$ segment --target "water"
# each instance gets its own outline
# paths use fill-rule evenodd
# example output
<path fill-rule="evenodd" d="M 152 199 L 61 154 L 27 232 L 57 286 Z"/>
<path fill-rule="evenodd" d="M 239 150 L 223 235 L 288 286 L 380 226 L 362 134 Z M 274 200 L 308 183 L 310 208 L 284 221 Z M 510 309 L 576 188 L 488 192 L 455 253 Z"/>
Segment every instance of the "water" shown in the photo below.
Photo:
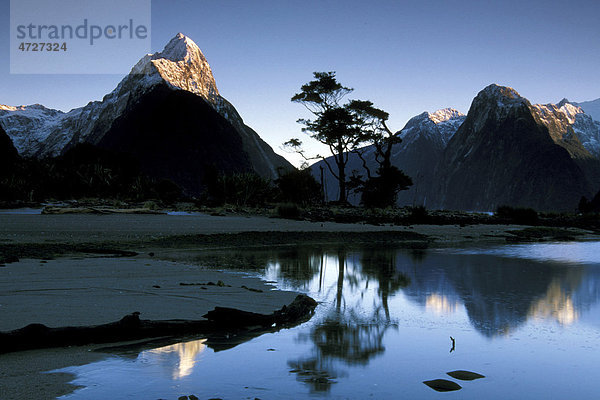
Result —
<path fill-rule="evenodd" d="M 190 338 L 173 345 L 163 345 L 139 352 L 122 350 L 104 361 L 64 370 L 76 374 L 75 384 L 85 386 L 64 399 L 176 399 L 180 396 L 193 394 L 201 398 L 246 399 L 333 398 L 348 399 L 436 399 L 442 396 L 453 399 L 562 398 L 597 399 L 598 363 L 600 356 L 600 242 L 500 246 L 491 248 L 411 250 L 366 248 L 353 250 L 330 248 L 293 248 L 238 252 L 233 255 L 240 265 L 255 266 L 254 273 L 278 282 L 279 287 L 306 292 L 321 302 L 313 319 L 299 327 L 261 336 L 231 349 L 220 351 L 208 347 L 202 338 Z M 434 379 L 446 379 L 459 383 L 463 389 L 454 392 L 438 393 L 421 382 Z M 467 370 L 483 374 L 485 378 L 472 381 L 460 381 L 445 374 L 454 370 Z"/>
<path fill-rule="evenodd" d="M 0 209 L 0 214 L 17 215 L 41 215 L 41 214 L 43 210 L 42 208 L 19 208 L 15 209 Z"/>

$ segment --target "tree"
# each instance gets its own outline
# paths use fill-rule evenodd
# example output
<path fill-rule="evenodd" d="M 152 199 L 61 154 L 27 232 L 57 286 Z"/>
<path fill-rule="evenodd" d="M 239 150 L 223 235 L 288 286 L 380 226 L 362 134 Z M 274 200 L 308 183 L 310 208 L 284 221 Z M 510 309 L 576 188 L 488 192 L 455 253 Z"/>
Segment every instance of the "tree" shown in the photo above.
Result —
<path fill-rule="evenodd" d="M 375 147 L 375 160 L 381 168 L 387 168 L 391 167 L 391 157 L 393 145 L 398 144 L 402 142 L 400 135 L 401 131 L 394 133 L 388 128 L 386 123 L 390 115 L 386 112 L 373 106 L 372 101 L 352 100 L 347 107 L 360 120 L 362 140 L 369 143 Z M 370 171 L 362 157 L 361 149 L 357 149 L 356 152 L 361 158 L 370 178 Z"/>
<path fill-rule="evenodd" d="M 389 117 L 388 113 L 375 107 L 371 101 L 352 100 L 343 105 L 339 102 L 354 89 L 342 86 L 335 78 L 335 72 L 314 72 L 316 79 L 302 86 L 301 91 L 292 98 L 293 102 L 301 103 L 316 117 L 312 120 L 303 119 L 297 120 L 304 125 L 303 131 L 309 133 L 310 137 L 328 146 L 335 164 L 335 170 L 325 156 L 307 157 L 302 149 L 302 142 L 298 139 L 292 139 L 284 144 L 299 153 L 305 160 L 322 159 L 332 175 L 337 179 L 339 188 L 339 202 L 346 203 L 348 187 L 362 192 L 363 205 L 381 207 L 394 205 L 399 191 L 407 189 L 413 181 L 391 163 L 392 147 L 401 142 L 400 131 L 393 133 L 386 124 Z M 362 176 L 353 176 L 347 181 L 346 167 L 350 153 L 355 153 L 361 160 L 367 175 L 366 181 Z M 372 176 L 369 166 L 363 155 L 365 144 L 370 144 L 374 147 L 375 160 L 378 165 L 376 170 L 377 176 Z"/>
<path fill-rule="evenodd" d="M 339 203 L 346 203 L 346 170 L 349 154 L 360 146 L 363 141 L 361 122 L 357 115 L 349 108 L 349 104 L 343 106 L 339 103 L 347 94 L 351 93 L 353 89 L 342 86 L 337 80 L 334 72 L 314 72 L 315 80 L 309 82 L 301 87 L 301 92 L 293 96 L 291 100 L 305 106 L 313 115 L 315 119 L 301 119 L 297 121 L 305 126 L 302 131 L 308 133 L 310 137 L 325 145 L 329 148 L 335 164 L 335 169 L 325 156 L 318 155 L 310 158 L 305 155 L 301 147 L 302 143 L 299 139 L 291 139 L 283 145 L 293 149 L 301 155 L 305 160 L 316 159 L 322 159 L 332 175 L 339 181 Z"/>
<path fill-rule="evenodd" d="M 412 179 L 405 174 L 391 163 L 391 157 L 393 146 L 402 142 L 400 137 L 401 131 L 393 133 L 388 127 L 386 122 L 389 118 L 389 113 L 377 108 L 369 101 L 353 100 L 346 107 L 359 119 L 361 128 L 361 141 L 369 143 L 374 147 L 375 160 L 378 165 L 376 172 L 377 176 L 372 176 L 370 169 L 363 155 L 364 147 L 353 150 L 361 160 L 367 173 L 367 180 L 363 182 L 359 190 L 362 194 L 361 201 L 367 207 L 383 207 L 395 205 L 398 192 L 407 189 L 413 184 Z"/>

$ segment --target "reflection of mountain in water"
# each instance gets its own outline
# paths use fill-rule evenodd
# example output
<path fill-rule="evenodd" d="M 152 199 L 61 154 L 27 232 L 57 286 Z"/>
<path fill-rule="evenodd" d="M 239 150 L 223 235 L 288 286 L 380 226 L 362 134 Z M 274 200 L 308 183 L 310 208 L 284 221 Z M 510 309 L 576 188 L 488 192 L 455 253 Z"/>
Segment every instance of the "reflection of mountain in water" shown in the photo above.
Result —
<path fill-rule="evenodd" d="M 590 266 L 570 265 L 564 263 L 517 258 L 518 254 L 508 257 L 499 256 L 492 251 L 461 253 L 457 251 L 391 249 L 372 247 L 350 250 L 338 247 L 299 247 L 239 252 L 234 255 L 238 265 L 263 266 L 269 279 L 276 279 L 286 286 L 305 291 L 322 293 L 339 307 L 349 307 L 362 314 L 374 303 L 371 298 L 364 297 L 368 287 L 376 292 L 378 307 L 385 312 L 386 320 L 390 320 L 389 300 L 401 291 L 406 297 L 426 310 L 441 314 L 447 314 L 464 307 L 473 326 L 486 337 L 501 335 L 517 328 L 531 318 L 553 319 L 562 324 L 568 324 L 584 317 L 585 312 L 598 305 L 600 297 L 600 271 Z M 528 252 L 531 247 L 521 246 L 519 251 Z"/>
<path fill-rule="evenodd" d="M 247 250 L 240 249 L 229 253 L 203 253 L 199 263 L 233 266 L 252 271 L 263 269 L 266 279 L 278 281 L 281 286 L 308 292 L 321 302 L 319 316 L 298 339 L 310 345 L 310 351 L 301 357 L 288 360 L 289 370 L 314 393 L 328 392 L 337 379 L 347 375 L 349 366 L 364 366 L 385 353 L 385 336 L 401 309 L 394 309 L 394 297 L 406 306 L 408 301 L 421 306 L 424 312 L 445 316 L 464 310 L 472 326 L 483 336 L 492 337 L 512 332 L 531 319 L 554 320 L 565 326 L 585 318 L 588 310 L 600 307 L 600 270 L 592 266 L 570 265 L 562 263 L 503 256 L 485 251 L 462 253 L 456 250 L 413 250 L 370 247 L 352 248 L 336 245 L 325 245 Z M 180 358 L 172 377 L 179 378 L 189 374 L 204 344 L 200 343 L 190 348 L 171 346 L 154 350 L 152 356 Z"/>
<path fill-rule="evenodd" d="M 490 337 L 507 333 L 523 324 L 530 318 L 551 318 L 562 324 L 572 323 L 600 299 L 600 272 L 590 267 L 568 265 L 554 262 L 502 257 L 486 254 L 462 254 L 450 251 L 419 251 L 372 248 L 365 248 L 359 251 L 331 252 L 302 249 L 288 249 L 281 253 L 271 252 L 269 265 L 273 276 L 273 265 L 277 266 L 277 276 L 288 282 L 294 282 L 294 287 L 314 290 L 314 280 L 323 285 L 322 277 L 336 275 L 339 271 L 335 257 L 344 257 L 345 274 L 341 275 L 344 293 L 367 284 L 377 284 L 377 294 L 389 320 L 388 300 L 401 290 L 405 296 L 425 309 L 440 314 L 450 313 L 464 306 L 472 325 L 484 335 Z M 337 298 L 345 296 L 338 287 Z"/>
<path fill-rule="evenodd" d="M 524 259 L 495 257 L 484 254 L 445 254 L 441 252 L 430 252 L 415 263 L 410 255 L 399 251 L 396 260 L 396 267 L 411 279 L 411 285 L 402 291 L 410 298 L 426 308 L 433 308 L 439 312 L 447 312 L 455 309 L 458 304 L 463 304 L 474 327 L 485 336 L 493 336 L 506 333 L 516 328 L 531 318 L 552 318 L 563 324 L 575 321 L 583 311 L 588 309 L 600 299 L 600 276 L 590 268 L 570 266 L 548 262 L 538 262 Z"/>
<path fill-rule="evenodd" d="M 573 301 L 572 295 L 561 287 L 561 283 L 557 278 L 550 283 L 547 291 L 546 296 L 531 305 L 530 312 L 530 316 L 533 318 L 539 318 L 543 319 L 554 318 L 562 325 L 569 325 L 576 321 L 579 317 L 579 313 Z"/>
<path fill-rule="evenodd" d="M 164 365 L 169 367 L 174 366 L 172 374 L 173 379 L 180 379 L 191 374 L 197 361 L 198 355 L 204 351 L 206 347 L 204 343 L 206 339 L 179 343 L 146 351 L 141 354 L 140 357 L 153 359 L 155 363 Z"/>

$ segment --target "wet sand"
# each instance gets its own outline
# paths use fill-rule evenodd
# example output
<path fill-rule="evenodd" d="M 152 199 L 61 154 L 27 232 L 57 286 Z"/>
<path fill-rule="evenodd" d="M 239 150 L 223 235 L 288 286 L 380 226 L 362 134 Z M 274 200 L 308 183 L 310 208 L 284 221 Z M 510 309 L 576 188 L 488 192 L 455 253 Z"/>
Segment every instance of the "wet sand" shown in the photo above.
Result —
<path fill-rule="evenodd" d="M 29 259 L 10 264 L 0 271 L 0 332 L 21 328 L 31 323 L 41 323 L 50 327 L 98 325 L 116 321 L 133 312 L 141 312 L 140 318 L 154 320 L 178 319 L 197 320 L 216 306 L 235 308 L 247 311 L 269 314 L 294 300 L 296 293 L 277 290 L 257 278 L 206 269 L 188 264 L 140 258 L 62 258 L 45 261 Z M 218 286 L 219 280 L 224 286 Z"/>

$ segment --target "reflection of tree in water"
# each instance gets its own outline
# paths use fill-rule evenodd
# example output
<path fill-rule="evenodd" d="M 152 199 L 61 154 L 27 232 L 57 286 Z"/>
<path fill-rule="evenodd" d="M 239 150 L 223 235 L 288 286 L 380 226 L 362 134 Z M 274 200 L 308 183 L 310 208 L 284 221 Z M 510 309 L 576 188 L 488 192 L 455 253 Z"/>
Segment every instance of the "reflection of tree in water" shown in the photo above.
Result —
<path fill-rule="evenodd" d="M 381 326 L 377 324 L 365 324 L 353 322 L 345 322 L 337 320 L 328 320 L 314 329 L 311 333 L 311 339 L 323 357 L 341 360 L 348 364 L 353 365 L 357 364 L 366 365 L 372 357 L 383 352 L 385 349 L 382 342 L 383 336 L 387 326 Z"/>
<path fill-rule="evenodd" d="M 354 365 L 366 365 L 374 357 L 384 352 L 383 339 L 385 332 L 390 327 L 389 318 L 388 297 L 409 284 L 410 280 L 406 276 L 395 269 L 395 252 L 374 249 L 356 254 L 339 248 L 336 253 L 337 274 L 334 308 L 325 321 L 316 325 L 304 339 L 310 341 L 314 346 L 310 357 L 288 362 L 292 372 L 298 374 L 298 379 L 310 385 L 312 392 L 328 391 L 336 378 L 342 375 L 339 364 Z M 357 289 L 363 285 L 368 288 L 370 279 L 378 282 L 377 294 L 381 299 L 381 305 L 373 307 L 373 315 L 360 317 L 365 308 L 362 302 L 356 306 L 360 309 L 356 310 L 351 306 L 349 308 L 344 300 L 345 291 Z M 385 311 L 387 322 L 372 323 L 367 321 L 379 321 L 377 315 L 382 307 Z M 325 264 L 321 263 L 321 278 Z"/>
<path fill-rule="evenodd" d="M 428 252 L 424 249 L 409 249 L 411 250 L 407 250 L 412 260 L 415 265 L 423 263 L 426 257 L 427 253 Z M 396 254 L 399 252 L 395 251 L 394 253 Z"/>
<path fill-rule="evenodd" d="M 385 332 L 390 325 L 370 324 L 355 320 L 349 321 L 344 320 L 339 314 L 335 313 L 324 322 L 315 327 L 304 339 L 312 342 L 314 346 L 311 356 L 303 359 L 288 362 L 292 372 L 298 375 L 297 379 L 307 383 L 311 388 L 311 392 L 328 391 L 337 378 L 346 374 L 338 367 L 340 363 L 348 365 L 366 365 L 374 357 L 384 353 L 383 339 Z"/>
<path fill-rule="evenodd" d="M 378 282 L 378 293 L 381 298 L 384 311 L 387 320 L 390 321 L 390 315 L 388 299 L 401 289 L 407 287 L 411 281 L 409 277 L 396 268 L 397 250 L 387 249 L 371 249 L 365 249 L 362 253 L 362 270 L 365 275 L 374 279 Z"/>
<path fill-rule="evenodd" d="M 444 303 L 464 306 L 473 327 L 483 335 L 489 337 L 505 334 L 524 324 L 531 318 L 554 318 L 561 323 L 577 320 L 581 308 L 588 308 L 598 301 L 598 294 L 581 283 L 585 272 L 580 268 L 568 268 L 552 262 L 540 262 L 524 259 L 497 257 L 486 254 L 461 254 L 412 249 L 398 249 L 369 246 L 351 250 L 347 247 L 325 245 L 320 247 L 302 246 L 290 248 L 278 248 L 246 253 L 246 265 L 270 265 L 280 281 L 291 283 L 292 287 L 302 290 L 316 291 L 332 301 L 339 312 L 350 310 L 364 310 L 379 319 L 379 312 L 388 322 L 392 317 L 389 302 L 401 289 L 409 299 L 425 307 L 432 298 L 439 299 Z M 375 289 L 378 296 L 372 310 L 370 302 L 359 297 Z M 590 276 L 589 270 L 584 276 Z"/>
<path fill-rule="evenodd" d="M 284 280 L 293 282 L 302 286 L 309 282 L 316 276 L 322 273 L 324 250 L 304 247 L 294 247 L 287 249 L 280 249 L 273 254 L 271 258 L 271 263 L 277 264 L 278 272 L 277 270 L 278 277 Z"/>

